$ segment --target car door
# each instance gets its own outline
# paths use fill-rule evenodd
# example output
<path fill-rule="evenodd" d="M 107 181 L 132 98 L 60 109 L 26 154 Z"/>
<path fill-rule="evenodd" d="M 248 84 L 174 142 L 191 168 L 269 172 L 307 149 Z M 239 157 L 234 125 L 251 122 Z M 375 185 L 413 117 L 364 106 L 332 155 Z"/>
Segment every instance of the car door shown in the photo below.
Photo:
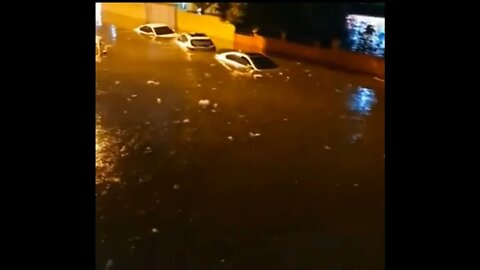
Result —
<path fill-rule="evenodd" d="M 244 57 L 240 56 L 236 54 L 229 54 L 226 56 L 227 62 L 227 63 L 233 70 L 244 73 L 244 72 L 248 72 L 251 70 L 251 66 L 249 60 Z"/>
<path fill-rule="evenodd" d="M 225 58 L 226 60 L 226 64 L 227 64 L 232 67 L 239 68 L 243 65 L 240 62 L 239 58 L 236 54 L 230 53 L 232 54 L 227 54 Z"/>

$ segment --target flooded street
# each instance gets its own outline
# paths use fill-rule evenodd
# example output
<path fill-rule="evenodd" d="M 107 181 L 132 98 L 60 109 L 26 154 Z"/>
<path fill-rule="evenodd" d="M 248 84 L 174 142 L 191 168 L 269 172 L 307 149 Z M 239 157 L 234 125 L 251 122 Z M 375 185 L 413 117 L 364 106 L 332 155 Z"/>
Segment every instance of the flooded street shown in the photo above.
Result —
<path fill-rule="evenodd" d="M 272 56 L 281 68 L 274 78 L 254 78 L 233 73 L 214 60 L 213 53 L 203 52 L 187 54 L 169 40 L 146 40 L 132 31 L 107 24 L 96 30 L 111 46 L 107 55 L 96 62 L 96 269 L 344 269 L 384 269 L 384 128 L 384 83 L 370 76 L 348 73 L 300 61 L 286 60 Z"/>

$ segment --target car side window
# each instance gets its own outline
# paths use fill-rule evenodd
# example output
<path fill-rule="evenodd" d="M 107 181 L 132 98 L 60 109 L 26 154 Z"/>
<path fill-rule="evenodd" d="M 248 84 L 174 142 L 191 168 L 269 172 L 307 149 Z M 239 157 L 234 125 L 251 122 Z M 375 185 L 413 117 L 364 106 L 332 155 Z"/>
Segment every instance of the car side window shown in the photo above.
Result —
<path fill-rule="evenodd" d="M 143 32 L 150 33 L 152 32 L 152 29 L 151 28 L 147 26 L 144 26 L 139 29 Z"/>
<path fill-rule="evenodd" d="M 249 65 L 249 64 L 248 60 L 244 59 L 241 59 L 243 58 L 236 55 L 230 54 L 231 55 L 227 55 L 226 58 L 237 63 L 242 65 L 245 66 Z"/>
<path fill-rule="evenodd" d="M 233 61 L 238 62 L 238 57 L 232 54 L 230 54 L 226 56 L 226 59 Z"/>
<path fill-rule="evenodd" d="M 250 62 L 247 58 L 242 56 L 242 57 L 239 58 L 240 63 L 243 65 L 247 66 L 251 66 Z"/>

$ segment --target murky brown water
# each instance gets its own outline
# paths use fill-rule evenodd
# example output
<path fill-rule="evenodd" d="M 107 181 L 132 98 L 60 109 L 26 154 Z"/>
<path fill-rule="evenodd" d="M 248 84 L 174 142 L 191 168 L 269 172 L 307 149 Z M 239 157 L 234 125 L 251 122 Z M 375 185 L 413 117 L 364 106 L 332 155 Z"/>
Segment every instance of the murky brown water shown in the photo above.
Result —
<path fill-rule="evenodd" d="M 96 110 L 97 196 L 97 269 L 103 269 L 110 259 L 114 269 L 384 269 L 384 84 L 371 77 L 346 73 L 306 63 L 276 59 L 282 68 L 274 79 L 257 79 L 234 75 L 214 60 L 212 54 L 206 53 L 188 55 L 167 41 L 158 44 L 141 38 L 129 30 L 112 28 L 107 24 L 99 31 L 112 46 L 108 55 L 97 64 Z M 209 105 L 199 105 L 200 100 L 208 100 Z"/>

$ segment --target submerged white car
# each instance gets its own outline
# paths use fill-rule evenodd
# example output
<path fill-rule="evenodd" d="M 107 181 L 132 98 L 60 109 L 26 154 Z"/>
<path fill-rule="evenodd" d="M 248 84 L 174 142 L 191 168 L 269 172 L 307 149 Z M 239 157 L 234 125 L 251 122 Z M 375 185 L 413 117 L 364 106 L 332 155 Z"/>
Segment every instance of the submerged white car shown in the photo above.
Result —
<path fill-rule="evenodd" d="M 265 75 L 271 75 L 279 69 L 279 65 L 269 57 L 265 55 L 260 53 L 250 52 L 243 52 L 236 50 L 220 50 L 215 54 L 215 59 L 218 61 L 228 69 L 241 73 L 252 74 L 260 76 Z"/>
<path fill-rule="evenodd" d="M 181 48 L 185 50 L 206 50 L 213 51 L 215 50 L 215 46 L 212 40 L 206 34 L 202 33 L 198 33 L 192 32 L 194 33 L 184 33 L 180 34 L 176 40 L 176 44 Z"/>
<path fill-rule="evenodd" d="M 160 23 L 152 23 L 148 24 L 142 25 L 134 29 L 134 31 L 140 34 L 154 37 L 158 37 L 173 38 L 178 36 L 174 29 L 170 28 L 168 25 Z"/>
<path fill-rule="evenodd" d="M 104 42 L 102 37 L 100 36 L 96 36 L 96 57 L 98 57 L 107 53 L 107 49 Z"/>

